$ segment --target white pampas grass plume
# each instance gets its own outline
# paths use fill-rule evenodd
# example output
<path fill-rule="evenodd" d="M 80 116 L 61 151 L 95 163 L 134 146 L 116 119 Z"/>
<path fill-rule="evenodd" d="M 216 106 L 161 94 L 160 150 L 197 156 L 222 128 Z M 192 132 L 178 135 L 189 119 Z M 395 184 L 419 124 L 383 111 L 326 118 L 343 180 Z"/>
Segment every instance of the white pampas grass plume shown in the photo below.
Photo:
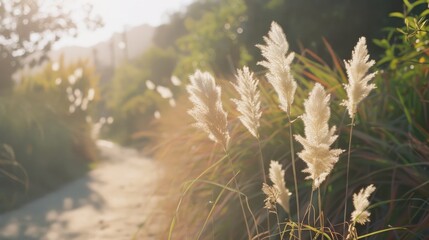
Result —
<path fill-rule="evenodd" d="M 281 205 L 286 212 L 289 213 L 290 211 L 289 204 L 289 200 L 291 193 L 286 187 L 285 181 L 284 178 L 285 172 L 286 171 L 282 170 L 282 166 L 279 162 L 275 161 L 271 161 L 270 166 L 269 173 L 269 177 L 270 179 L 273 183 L 273 188 L 277 189 L 278 195 L 277 199 L 277 203 Z"/>
<path fill-rule="evenodd" d="M 351 216 L 351 220 L 352 222 L 356 222 L 363 225 L 367 222 L 371 221 L 370 220 L 369 218 L 370 214 L 371 213 L 366 210 L 369 206 L 369 202 L 368 198 L 375 190 L 376 189 L 373 184 L 371 184 L 364 189 L 360 189 L 359 193 L 353 195 L 353 204 L 355 209 L 352 213 Z"/>
<path fill-rule="evenodd" d="M 265 205 L 264 208 L 271 210 L 275 209 L 275 205 L 279 196 L 279 192 L 278 189 L 265 183 L 263 183 L 262 190 L 266 196 L 265 200 L 264 201 Z"/>
<path fill-rule="evenodd" d="M 349 83 L 344 85 L 346 91 L 348 96 L 348 100 L 344 100 L 341 105 L 346 106 L 350 117 L 353 118 L 357 111 L 357 106 L 363 99 L 367 97 L 370 91 L 376 88 L 375 84 L 368 84 L 369 81 L 372 80 L 377 72 L 367 74 L 370 67 L 372 67 L 375 63 L 374 59 L 369 61 L 369 57 L 365 37 L 361 37 L 359 40 L 352 53 L 352 59 L 345 62 L 348 78 Z"/>
<path fill-rule="evenodd" d="M 272 21 L 270 32 L 269 30 L 268 36 L 264 36 L 265 45 L 255 45 L 261 49 L 262 55 L 266 60 L 258 63 L 268 69 L 266 76 L 271 85 L 273 86 L 279 98 L 280 108 L 288 114 L 289 107 L 293 102 L 295 93 L 297 86 L 296 82 L 293 77 L 290 70 L 290 65 L 294 57 L 294 52 L 288 54 L 289 46 L 284 33 L 280 26 L 276 23 Z"/>
<path fill-rule="evenodd" d="M 198 69 L 194 74 L 190 76 L 190 83 L 186 88 L 189 94 L 189 100 L 195 105 L 188 112 L 196 121 L 195 126 L 203 130 L 208 134 L 210 139 L 221 144 L 226 149 L 227 149 L 230 137 L 227 128 L 227 114 L 223 109 L 221 98 L 221 88 L 215 84 L 214 78 L 207 72 L 202 72 Z"/>
<path fill-rule="evenodd" d="M 334 125 L 330 130 L 329 128 L 328 121 L 330 117 L 330 110 L 329 105 L 330 95 L 326 93 L 322 85 L 316 83 L 315 87 L 313 88 L 304 104 L 305 108 L 305 113 L 302 117 L 304 124 L 305 138 L 299 135 L 295 135 L 296 140 L 303 145 L 304 149 L 297 155 L 307 164 L 307 168 L 302 171 L 311 174 L 305 179 L 313 179 L 313 189 L 317 189 L 326 178 L 333 168 L 343 150 L 339 149 L 330 149 L 330 145 L 336 140 L 338 136 L 333 134 L 336 129 Z"/>
<path fill-rule="evenodd" d="M 236 104 L 237 110 L 242 114 L 239 118 L 242 123 L 255 138 L 259 138 L 258 129 L 260 125 L 259 120 L 262 114 L 261 107 L 260 94 L 257 88 L 259 81 L 253 77 L 253 73 L 250 72 L 248 67 L 244 67 L 242 71 L 239 69 L 236 76 L 237 80 L 237 84 L 233 84 L 234 87 L 240 95 L 240 99 L 231 99 Z"/>

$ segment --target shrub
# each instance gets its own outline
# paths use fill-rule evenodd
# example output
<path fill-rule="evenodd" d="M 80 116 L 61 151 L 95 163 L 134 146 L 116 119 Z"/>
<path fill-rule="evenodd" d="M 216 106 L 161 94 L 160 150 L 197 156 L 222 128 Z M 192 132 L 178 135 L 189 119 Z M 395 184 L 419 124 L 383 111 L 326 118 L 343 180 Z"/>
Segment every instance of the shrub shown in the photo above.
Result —
<path fill-rule="evenodd" d="M 18 85 L 13 94 L 1 96 L 0 105 L 0 114 L 2 121 L 0 121 L 0 142 L 11 146 L 15 154 L 16 161 L 21 165 L 28 177 L 28 190 L 26 185 L 7 177 L 2 181 L 3 191 L 1 196 L 2 202 L 2 210 L 17 206 L 31 200 L 57 188 L 63 184 L 84 174 L 89 168 L 90 164 L 96 161 L 98 155 L 94 141 L 91 137 L 91 125 L 87 122 L 90 103 L 95 94 L 97 77 L 91 68 L 87 67 L 87 62 L 78 62 L 67 67 L 62 64 L 48 64 L 41 73 L 26 77 L 24 81 Z M 22 172 L 18 172 L 21 180 L 25 177 Z M 74 99 L 69 99 L 72 95 Z"/>

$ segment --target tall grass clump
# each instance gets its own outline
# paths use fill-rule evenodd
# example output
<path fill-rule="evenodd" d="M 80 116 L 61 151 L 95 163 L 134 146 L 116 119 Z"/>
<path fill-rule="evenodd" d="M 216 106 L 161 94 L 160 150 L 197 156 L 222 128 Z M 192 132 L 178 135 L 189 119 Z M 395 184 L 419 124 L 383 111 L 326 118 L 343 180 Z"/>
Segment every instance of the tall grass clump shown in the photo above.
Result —
<path fill-rule="evenodd" d="M 379 63 L 369 59 L 365 38 L 360 38 L 351 54 L 351 60 L 344 62 L 338 59 L 330 45 L 324 42 L 331 57 L 331 64 L 327 63 L 309 50 L 290 56 L 285 36 L 279 26 L 273 23 L 263 46 L 259 46 L 265 59 L 261 64 L 268 69 L 264 76 L 253 74 L 247 67 L 237 71 L 237 84 L 232 84 L 209 75 L 201 78 L 198 89 L 211 89 L 212 100 L 198 105 L 193 99 L 196 94 L 201 98 L 210 96 L 196 90 L 195 77 L 203 74 L 197 71 L 190 79 L 190 102 L 185 95 L 178 102 L 178 107 L 169 114 L 179 121 L 160 121 L 155 156 L 173 167 L 175 174 L 165 181 L 171 186 L 168 193 L 178 201 L 169 200 L 164 203 L 166 214 L 173 220 L 168 227 L 168 238 L 173 239 L 193 238 L 202 239 L 420 239 L 427 233 L 428 218 L 427 161 L 429 130 L 427 123 L 428 85 L 421 80 L 429 73 L 426 65 L 409 67 L 411 63 L 403 61 L 407 68 L 392 69 L 384 67 L 387 61 Z M 200 132 L 191 126 L 192 119 L 185 112 L 197 108 L 206 115 L 195 119 L 206 120 L 208 116 L 220 123 L 217 128 L 206 123 Z M 294 161 L 295 153 L 302 161 Z M 351 123 L 345 119 L 348 113 Z M 317 188 L 317 197 L 312 196 Z M 412 80 L 416 85 L 404 81 Z"/>
<path fill-rule="evenodd" d="M 343 101 L 341 105 L 346 106 L 350 117 L 351 118 L 349 144 L 347 161 L 346 180 L 346 185 L 345 198 L 348 198 L 348 188 L 349 176 L 350 156 L 353 126 L 355 123 L 355 117 L 357 110 L 357 106 L 361 101 L 367 97 L 371 90 L 376 88 L 375 84 L 368 84 L 368 82 L 374 78 L 376 72 L 368 74 L 369 69 L 375 64 L 375 60 L 369 60 L 369 57 L 365 38 L 361 37 L 358 42 L 353 51 L 351 60 L 344 63 L 347 70 L 348 79 L 349 83 L 344 85 L 345 91 L 346 89 L 348 99 Z M 344 208 L 344 221 L 346 220 L 347 206 L 347 201 L 345 201 Z"/>

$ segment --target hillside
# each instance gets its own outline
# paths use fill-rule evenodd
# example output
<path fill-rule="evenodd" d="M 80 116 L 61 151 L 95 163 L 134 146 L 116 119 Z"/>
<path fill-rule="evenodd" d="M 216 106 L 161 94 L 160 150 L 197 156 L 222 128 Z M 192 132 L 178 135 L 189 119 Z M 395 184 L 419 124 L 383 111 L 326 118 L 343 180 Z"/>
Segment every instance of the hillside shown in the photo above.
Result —
<path fill-rule="evenodd" d="M 111 66 L 113 61 L 115 66 L 126 58 L 132 59 L 145 51 L 151 44 L 155 28 L 145 24 L 130 29 L 123 33 L 115 33 L 109 40 L 101 42 L 91 47 L 87 47 L 71 46 L 62 48 L 51 52 L 50 55 L 51 59 L 55 60 L 59 59 L 62 54 L 66 62 L 66 63 L 75 61 L 79 59 L 89 59 L 94 63 L 94 56 L 97 56 L 96 63 L 100 66 Z"/>

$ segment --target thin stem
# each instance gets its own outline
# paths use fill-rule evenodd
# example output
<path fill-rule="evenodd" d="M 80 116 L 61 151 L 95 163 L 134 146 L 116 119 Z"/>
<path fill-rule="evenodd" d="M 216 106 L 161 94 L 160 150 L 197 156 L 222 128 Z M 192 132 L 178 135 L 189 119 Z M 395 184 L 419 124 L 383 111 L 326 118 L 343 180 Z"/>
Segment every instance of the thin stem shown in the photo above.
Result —
<path fill-rule="evenodd" d="M 292 124 L 290 116 L 290 111 L 291 105 L 289 104 L 287 115 L 289 123 L 289 129 L 290 145 L 290 149 L 292 162 L 292 166 L 294 179 L 295 193 L 297 216 L 297 221 L 299 224 L 300 220 L 300 216 L 299 199 L 299 195 L 297 181 L 296 173 L 295 160 L 295 154 L 293 141 L 292 128 Z M 301 238 L 301 228 L 298 224 L 298 234 L 300 240 Z"/>
<path fill-rule="evenodd" d="M 308 217 L 307 221 L 308 220 L 307 224 L 310 225 L 311 225 L 310 218 L 311 220 L 311 211 L 313 198 L 314 189 L 312 187 L 312 189 L 309 202 L 306 210 L 303 217 L 302 221 L 300 225 L 302 226 L 304 221 L 305 217 L 307 214 L 308 212 L 308 214 L 307 218 Z M 312 233 L 310 230 L 310 239 L 312 239 Z M 299 228 L 301 227 L 299 226 L 298 226 Z"/>
<path fill-rule="evenodd" d="M 320 187 L 318 189 L 318 201 L 319 215 L 319 219 L 320 223 L 321 231 L 324 232 L 324 222 L 322 208 L 321 200 Z M 322 235 L 322 240 L 323 240 L 323 233 Z"/>
<path fill-rule="evenodd" d="M 348 189 L 349 185 L 349 170 L 351 151 L 351 146 L 353 129 L 354 125 L 355 115 L 353 115 L 351 121 L 350 132 L 348 150 L 347 160 L 346 179 L 346 183 L 345 196 L 344 203 L 345 201 L 344 208 L 343 229 L 343 236 L 344 236 L 346 231 L 346 227 L 345 222 L 346 224 L 347 206 Z"/>
<path fill-rule="evenodd" d="M 258 135 L 257 139 L 259 151 L 260 159 L 261 168 L 263 175 L 262 173 L 264 183 L 267 183 L 267 179 L 265 171 L 263 156 L 261 144 L 259 136 Z M 270 235 L 270 220 L 269 211 L 267 208 L 267 230 Z"/>
<path fill-rule="evenodd" d="M 261 168 L 263 175 L 262 173 L 264 183 L 267 183 L 267 179 L 265 171 L 263 156 L 261 144 L 259 137 L 257 139 L 259 151 L 260 159 Z"/>
<path fill-rule="evenodd" d="M 277 207 L 275 206 L 274 205 L 275 209 L 275 213 L 277 221 L 278 228 L 279 234 L 281 237 L 282 235 L 281 239 L 283 239 L 282 231 L 281 230 L 280 221 L 278 216 Z"/>
<path fill-rule="evenodd" d="M 245 223 L 248 236 L 249 240 L 252 239 L 249 225 L 247 221 L 247 216 L 244 207 L 243 201 L 241 196 L 240 194 L 238 195 L 239 199 L 241 208 Z M 224 148 L 225 154 L 227 155 L 229 162 L 231 168 L 233 172 L 234 183 L 238 192 L 241 192 L 237 180 L 235 176 L 237 176 L 236 172 L 233 166 L 231 157 L 230 157 L 229 153 L 225 147 Z M 251 214 L 255 223 L 255 227 L 257 235 L 258 236 L 259 236 L 259 232 L 257 222 L 252 213 Z"/>

